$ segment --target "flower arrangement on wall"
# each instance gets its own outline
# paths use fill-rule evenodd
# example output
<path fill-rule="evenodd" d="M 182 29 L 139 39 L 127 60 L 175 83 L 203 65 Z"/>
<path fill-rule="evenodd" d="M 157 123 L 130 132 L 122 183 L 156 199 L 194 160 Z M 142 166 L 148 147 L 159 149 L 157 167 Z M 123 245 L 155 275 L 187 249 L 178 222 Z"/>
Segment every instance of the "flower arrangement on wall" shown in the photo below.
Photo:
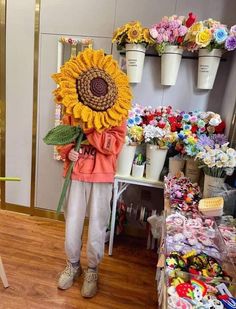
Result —
<path fill-rule="evenodd" d="M 192 51 L 197 50 L 203 48 L 207 48 L 210 52 L 214 49 L 224 49 L 227 51 L 231 51 L 236 49 L 236 25 L 234 25 L 229 30 L 227 26 L 217 21 L 210 18 L 206 20 L 200 21 L 195 23 L 189 28 L 184 40 L 184 45 L 188 50 Z"/>
<path fill-rule="evenodd" d="M 147 47 L 149 45 L 153 45 L 155 42 L 152 38 L 150 34 L 149 29 L 142 26 L 142 24 L 138 21 L 131 21 L 117 28 L 113 34 L 113 36 L 112 43 L 116 43 L 118 48 L 119 49 L 120 49 L 124 48 L 126 44 L 143 44 Z"/>
<path fill-rule="evenodd" d="M 193 13 L 189 13 L 189 17 L 173 15 L 169 17 L 165 15 L 160 22 L 155 24 L 149 29 L 150 31 L 151 37 L 155 40 L 156 44 L 156 49 L 159 55 L 161 55 L 165 52 L 166 46 L 171 45 L 178 46 L 182 46 L 186 35 L 188 31 L 188 28 L 192 26 L 196 19 L 196 17 Z"/>

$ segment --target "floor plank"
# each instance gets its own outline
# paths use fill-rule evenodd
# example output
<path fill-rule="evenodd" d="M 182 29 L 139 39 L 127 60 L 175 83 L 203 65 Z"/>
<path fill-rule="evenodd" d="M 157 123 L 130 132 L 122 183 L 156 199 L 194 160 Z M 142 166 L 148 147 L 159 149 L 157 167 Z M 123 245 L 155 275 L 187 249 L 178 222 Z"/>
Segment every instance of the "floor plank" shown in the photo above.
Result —
<path fill-rule="evenodd" d="M 82 278 L 70 289 L 66 291 L 59 291 L 56 286 L 56 277 L 65 265 L 64 242 L 64 223 L 56 221 L 0 210 L 0 251 L 10 286 L 8 289 L 4 289 L 0 282 L 0 309 L 78 309 L 116 309 L 125 308 L 129 309 L 156 308 L 155 274 L 156 252 L 146 250 L 144 242 L 133 238 L 121 237 L 116 240 L 112 258 L 106 254 L 100 267 L 99 292 L 92 300 L 86 300 L 81 297 L 79 289 L 82 283 Z M 86 266 L 86 243 L 87 233 L 85 229 L 81 261 L 82 265 Z"/>

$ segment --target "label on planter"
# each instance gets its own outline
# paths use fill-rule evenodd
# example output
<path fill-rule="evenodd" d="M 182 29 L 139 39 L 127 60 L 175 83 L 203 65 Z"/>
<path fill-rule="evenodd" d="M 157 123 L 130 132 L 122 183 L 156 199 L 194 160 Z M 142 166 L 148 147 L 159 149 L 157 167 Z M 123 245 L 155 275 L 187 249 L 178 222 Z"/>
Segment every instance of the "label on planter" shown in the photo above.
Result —
<path fill-rule="evenodd" d="M 137 59 L 128 59 L 128 66 L 133 66 L 137 67 Z"/>
<path fill-rule="evenodd" d="M 200 70 L 200 72 L 209 73 L 209 65 L 207 64 L 200 64 L 199 72 Z"/>

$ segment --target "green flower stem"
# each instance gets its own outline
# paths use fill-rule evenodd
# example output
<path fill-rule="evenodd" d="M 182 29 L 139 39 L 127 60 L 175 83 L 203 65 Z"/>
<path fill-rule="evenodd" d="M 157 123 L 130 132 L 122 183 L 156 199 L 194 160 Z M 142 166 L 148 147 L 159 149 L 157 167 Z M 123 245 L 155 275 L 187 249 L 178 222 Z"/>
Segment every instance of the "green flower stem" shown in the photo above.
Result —
<path fill-rule="evenodd" d="M 61 194 L 57 208 L 57 213 L 60 213 L 61 211 L 62 206 L 63 206 L 67 191 L 69 186 L 71 182 L 71 174 L 73 170 L 75 162 L 72 162 L 71 160 L 69 168 L 67 172 L 65 180 L 63 186 Z M 82 130 L 76 141 L 75 151 L 79 151 L 83 136 L 83 133 Z"/>

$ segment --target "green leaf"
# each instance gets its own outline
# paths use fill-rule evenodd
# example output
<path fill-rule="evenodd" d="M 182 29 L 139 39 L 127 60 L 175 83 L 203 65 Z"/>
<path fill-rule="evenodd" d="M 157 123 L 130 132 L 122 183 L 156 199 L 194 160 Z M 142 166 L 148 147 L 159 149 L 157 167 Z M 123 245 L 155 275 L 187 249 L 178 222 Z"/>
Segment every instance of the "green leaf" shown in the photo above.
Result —
<path fill-rule="evenodd" d="M 75 127 L 67 125 L 58 125 L 47 133 L 47 134 L 43 139 L 44 142 L 48 145 L 65 145 L 70 143 L 76 140 L 76 139 L 80 134 L 82 131 L 80 127 Z"/>

